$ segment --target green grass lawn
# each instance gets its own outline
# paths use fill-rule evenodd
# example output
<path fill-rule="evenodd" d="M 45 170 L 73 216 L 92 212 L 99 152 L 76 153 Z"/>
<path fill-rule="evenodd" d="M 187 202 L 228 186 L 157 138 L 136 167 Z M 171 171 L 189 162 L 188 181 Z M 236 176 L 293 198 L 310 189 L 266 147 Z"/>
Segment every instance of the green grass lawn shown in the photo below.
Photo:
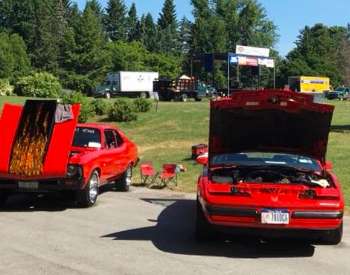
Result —
<path fill-rule="evenodd" d="M 119 123 L 118 126 L 133 140 L 138 144 L 141 161 L 153 161 L 154 165 L 159 169 L 163 163 L 175 163 L 182 164 L 187 168 L 187 172 L 179 174 L 177 189 L 182 191 L 191 192 L 195 191 L 197 177 L 200 172 L 202 167 L 189 160 L 191 153 L 191 146 L 200 143 L 207 143 L 208 135 L 209 111 L 209 101 L 202 102 L 172 103 L 159 103 L 158 113 L 153 108 L 151 112 L 139 115 L 138 121 L 127 123 Z M 350 206 L 350 175 L 349 171 L 350 165 L 350 102 L 330 101 L 329 103 L 336 106 L 329 143 L 328 152 L 328 159 L 333 162 L 335 171 L 342 183 L 346 199 L 347 205 Z M 19 103 L 24 101 L 24 98 L 12 97 L 0 97 L 0 106 L 5 102 Z M 138 170 L 136 170 L 134 182 L 139 182 Z M 103 121 L 104 117 L 95 117 L 92 121 Z"/>

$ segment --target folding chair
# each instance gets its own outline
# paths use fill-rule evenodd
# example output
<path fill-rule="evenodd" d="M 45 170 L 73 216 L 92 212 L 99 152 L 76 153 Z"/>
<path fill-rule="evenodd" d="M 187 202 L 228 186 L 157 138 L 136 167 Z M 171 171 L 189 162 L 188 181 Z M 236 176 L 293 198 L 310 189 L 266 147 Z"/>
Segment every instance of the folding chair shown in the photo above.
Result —
<path fill-rule="evenodd" d="M 164 164 L 163 167 L 163 169 L 159 176 L 162 183 L 165 187 L 168 183 L 173 182 L 174 182 L 175 186 L 177 186 L 177 165 L 175 164 Z"/>
<path fill-rule="evenodd" d="M 145 162 L 140 164 L 140 168 L 141 184 L 147 185 L 148 178 L 149 180 L 150 178 L 150 184 L 154 183 L 155 180 L 158 174 L 154 168 L 152 162 Z"/>

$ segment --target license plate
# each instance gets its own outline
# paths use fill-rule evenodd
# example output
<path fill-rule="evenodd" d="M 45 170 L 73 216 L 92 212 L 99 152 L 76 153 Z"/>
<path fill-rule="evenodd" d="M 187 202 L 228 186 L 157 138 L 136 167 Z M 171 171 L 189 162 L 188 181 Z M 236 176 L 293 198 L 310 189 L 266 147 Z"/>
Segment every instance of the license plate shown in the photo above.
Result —
<path fill-rule="evenodd" d="M 18 182 L 18 187 L 21 189 L 38 189 L 39 187 L 39 182 L 33 181 L 29 182 Z"/>
<path fill-rule="evenodd" d="M 261 223 L 264 224 L 289 224 L 290 216 L 287 210 L 275 210 L 263 209 L 261 213 Z"/>

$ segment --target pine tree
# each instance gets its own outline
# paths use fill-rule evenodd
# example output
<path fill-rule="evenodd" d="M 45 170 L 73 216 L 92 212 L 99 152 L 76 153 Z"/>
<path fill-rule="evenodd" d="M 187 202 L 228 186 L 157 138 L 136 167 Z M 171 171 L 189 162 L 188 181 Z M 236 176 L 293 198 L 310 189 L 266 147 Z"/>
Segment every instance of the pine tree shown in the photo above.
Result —
<path fill-rule="evenodd" d="M 160 44 L 160 51 L 168 53 L 175 53 L 179 52 L 180 48 L 179 42 L 178 31 L 177 29 L 178 25 L 176 15 L 175 5 L 173 0 L 165 0 L 158 22 L 158 30 L 159 28 L 158 36 L 158 40 Z"/>
<path fill-rule="evenodd" d="M 127 39 L 126 18 L 126 7 L 123 0 L 109 0 L 107 4 L 106 13 L 107 13 L 104 19 L 104 23 L 105 29 L 109 38 L 113 41 L 117 41 L 120 40 L 124 41 Z"/>
<path fill-rule="evenodd" d="M 163 30 L 168 28 L 169 26 L 174 30 L 176 29 L 177 25 L 176 13 L 174 1 L 172 0 L 165 0 L 162 10 L 162 11 L 158 20 L 158 26 Z"/>
<path fill-rule="evenodd" d="M 151 51 L 152 52 L 157 50 L 157 29 L 152 16 L 150 13 L 146 13 L 148 14 L 144 17 L 144 20 L 141 20 L 143 27 L 144 31 L 143 32 L 143 43 L 147 50 Z"/>
<path fill-rule="evenodd" d="M 130 42 L 136 40 L 137 40 L 138 36 L 139 36 L 138 32 L 138 28 L 140 28 L 140 24 L 137 17 L 137 12 L 135 3 L 132 3 L 132 4 L 129 10 L 127 20 L 127 29 L 128 41 Z"/>
<path fill-rule="evenodd" d="M 75 38 L 77 59 L 76 62 L 76 73 L 88 76 L 89 78 L 94 79 L 104 73 L 105 68 L 107 61 L 106 53 L 105 48 L 106 43 L 104 38 L 102 26 L 98 18 L 93 10 L 87 5 L 81 17 L 80 21 L 75 30 Z"/>
<path fill-rule="evenodd" d="M 184 18 L 180 21 L 179 34 L 179 38 L 181 46 L 181 52 L 184 54 L 186 54 L 190 52 L 191 35 L 191 31 L 192 25 L 190 21 L 185 17 L 182 17 Z"/>
<path fill-rule="evenodd" d="M 85 9 L 86 8 L 90 8 L 100 20 L 102 20 L 103 14 L 102 8 L 101 5 L 98 0 L 88 0 L 86 3 Z"/>

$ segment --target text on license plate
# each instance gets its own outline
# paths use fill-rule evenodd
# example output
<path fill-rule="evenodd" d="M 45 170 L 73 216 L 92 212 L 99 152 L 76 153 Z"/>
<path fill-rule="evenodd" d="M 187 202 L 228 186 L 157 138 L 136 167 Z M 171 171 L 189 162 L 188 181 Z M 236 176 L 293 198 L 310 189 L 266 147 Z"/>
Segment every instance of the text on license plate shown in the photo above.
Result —
<path fill-rule="evenodd" d="M 20 182 L 22 181 L 18 182 L 18 187 L 22 189 L 38 189 L 39 185 L 39 182 L 32 181 L 30 182 Z"/>
<path fill-rule="evenodd" d="M 261 213 L 261 223 L 264 224 L 289 224 L 290 217 L 288 211 L 284 210 L 273 210 L 264 209 Z"/>

